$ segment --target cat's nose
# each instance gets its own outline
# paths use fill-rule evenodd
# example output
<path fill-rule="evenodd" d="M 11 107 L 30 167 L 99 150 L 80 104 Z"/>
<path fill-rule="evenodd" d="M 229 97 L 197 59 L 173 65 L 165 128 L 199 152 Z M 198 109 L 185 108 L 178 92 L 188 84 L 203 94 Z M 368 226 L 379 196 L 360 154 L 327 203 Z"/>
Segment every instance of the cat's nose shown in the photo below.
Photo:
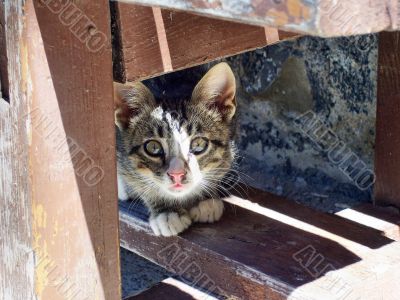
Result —
<path fill-rule="evenodd" d="M 172 173 L 173 172 L 167 172 L 168 175 L 174 183 L 180 183 L 184 180 L 186 173 L 183 169 L 182 171 L 176 171 Z"/>
<path fill-rule="evenodd" d="M 174 183 L 181 183 L 184 179 L 186 175 L 185 167 L 184 162 L 181 158 L 173 157 L 169 163 L 169 167 L 167 171 L 167 174 Z"/>

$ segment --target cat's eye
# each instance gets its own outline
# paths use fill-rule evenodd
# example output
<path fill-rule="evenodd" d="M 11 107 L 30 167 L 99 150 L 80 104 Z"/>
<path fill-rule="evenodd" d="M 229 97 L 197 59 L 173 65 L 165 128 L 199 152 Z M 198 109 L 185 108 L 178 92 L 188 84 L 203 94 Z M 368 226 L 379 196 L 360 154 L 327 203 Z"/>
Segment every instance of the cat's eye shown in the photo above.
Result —
<path fill-rule="evenodd" d="M 162 146 L 159 142 L 154 140 L 149 140 L 151 141 L 147 141 L 144 145 L 144 148 L 147 154 L 154 157 L 158 157 L 163 155 L 164 153 L 163 147 Z"/>
<path fill-rule="evenodd" d="M 209 144 L 207 139 L 202 137 L 199 137 L 192 140 L 190 148 L 191 153 L 198 155 L 204 153 L 207 149 Z"/>

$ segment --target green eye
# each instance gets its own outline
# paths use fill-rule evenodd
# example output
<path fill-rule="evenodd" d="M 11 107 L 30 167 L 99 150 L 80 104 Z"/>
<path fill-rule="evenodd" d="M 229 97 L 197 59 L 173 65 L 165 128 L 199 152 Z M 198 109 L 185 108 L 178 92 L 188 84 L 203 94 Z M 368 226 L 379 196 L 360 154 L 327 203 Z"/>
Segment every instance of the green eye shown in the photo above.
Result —
<path fill-rule="evenodd" d="M 151 141 L 147 141 L 144 145 L 144 148 L 147 154 L 154 157 L 158 157 L 163 155 L 164 153 L 163 147 L 162 146 L 159 142 L 154 140 L 149 140 Z"/>
<path fill-rule="evenodd" d="M 208 140 L 205 138 L 199 137 L 192 140 L 190 150 L 193 154 L 198 155 L 204 152 L 205 152 L 208 147 Z"/>

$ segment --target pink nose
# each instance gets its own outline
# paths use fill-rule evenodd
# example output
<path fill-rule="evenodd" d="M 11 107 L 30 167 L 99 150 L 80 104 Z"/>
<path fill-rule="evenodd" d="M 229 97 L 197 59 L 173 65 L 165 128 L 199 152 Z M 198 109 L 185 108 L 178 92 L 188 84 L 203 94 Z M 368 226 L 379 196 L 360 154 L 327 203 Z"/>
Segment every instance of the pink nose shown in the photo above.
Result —
<path fill-rule="evenodd" d="M 183 180 L 186 174 L 185 171 L 182 170 L 182 171 L 167 172 L 168 175 L 174 183 L 181 183 Z"/>

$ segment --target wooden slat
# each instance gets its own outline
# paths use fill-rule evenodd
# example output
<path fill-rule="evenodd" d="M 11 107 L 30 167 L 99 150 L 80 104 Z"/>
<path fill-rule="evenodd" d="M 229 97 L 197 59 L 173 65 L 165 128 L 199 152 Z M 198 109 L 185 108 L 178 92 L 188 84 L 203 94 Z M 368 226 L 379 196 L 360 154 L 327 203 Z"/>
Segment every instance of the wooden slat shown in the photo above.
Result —
<path fill-rule="evenodd" d="M 255 25 L 278 27 L 284 30 L 328 37 L 344 35 L 363 34 L 387 30 L 400 29 L 400 16 L 399 11 L 400 5 L 398 0 L 382 0 L 378 1 L 362 0 L 357 1 L 343 0 L 338 1 L 326 0 L 312 0 L 308 1 L 298 0 L 284 0 L 280 1 L 268 0 L 222 0 L 216 1 L 200 0 L 121 0 L 127 3 L 158 6 L 168 9 L 182 10 L 199 14 L 210 17 L 218 18 Z"/>
<path fill-rule="evenodd" d="M 373 228 L 382 232 L 385 236 L 397 241 L 400 241 L 400 217 L 399 210 L 397 209 L 385 207 L 378 207 L 371 204 L 363 204 L 356 207 L 344 209 L 336 214 L 342 217 L 367 226 Z"/>
<path fill-rule="evenodd" d="M 95 1 L 47 1 L 29 0 L 25 8 L 27 48 L 31 86 L 26 92 L 30 95 L 31 107 L 28 119 L 20 121 L 21 126 L 29 126 L 31 131 L 29 135 L 31 146 L 29 163 L 32 188 L 33 239 L 36 263 L 35 274 L 36 299 L 120 299 L 119 243 L 116 180 L 115 139 L 109 5 L 107 0 Z M 67 17 L 67 12 L 75 12 Z"/>
<path fill-rule="evenodd" d="M 380 231 L 337 216 L 321 213 L 276 196 L 253 189 L 245 198 L 233 197 L 226 200 L 234 205 L 226 204 L 226 211 L 221 221 L 214 224 L 196 224 L 179 237 L 169 238 L 153 237 L 146 221 L 146 215 L 136 203 L 132 208 L 126 203 L 121 203 L 120 216 L 121 245 L 163 266 L 188 282 L 196 282 L 198 286 L 206 278 L 210 279 L 209 290 L 228 296 L 235 296 L 241 299 L 342 299 L 347 293 L 348 299 L 397 299 L 398 288 L 395 278 L 399 275 L 400 243 L 386 237 Z"/>
<path fill-rule="evenodd" d="M 158 284 L 148 289 L 137 295 L 125 298 L 124 300 L 152 300 L 156 299 L 165 300 L 214 300 L 218 299 L 213 296 L 196 289 L 196 287 L 191 286 L 172 278 L 167 278 Z"/>
<path fill-rule="evenodd" d="M 17 0 L 13 1 L 1 1 L 0 4 L 4 9 L 6 23 L 7 31 L 3 31 L 9 55 L 10 95 L 10 104 L 0 98 L 0 240 L 0 299 L 34 299 L 34 254 L 32 250 L 31 204 L 28 167 L 29 163 L 28 151 L 29 147 L 29 134 L 26 119 L 29 109 L 29 100 L 26 92 L 28 85 L 28 79 L 25 72 L 27 63 L 24 53 L 26 41 L 23 37 L 25 33 L 24 28 L 24 17 L 23 13 L 25 1 Z"/>
<path fill-rule="evenodd" d="M 121 3 L 115 3 L 116 25 L 119 29 L 118 41 L 114 46 L 114 51 L 116 55 L 114 63 L 117 67 L 115 74 L 116 79 L 123 82 L 143 79 L 208 62 L 217 59 L 272 44 L 284 39 L 291 38 L 299 35 L 285 32 L 280 33 L 276 29 L 242 24 L 209 18 L 186 13 Z"/>
<path fill-rule="evenodd" d="M 376 180 L 375 187 L 375 203 L 378 205 L 393 205 L 400 208 L 400 124 L 399 120 L 400 110 L 400 32 L 394 32 L 392 33 L 386 32 L 379 35 L 378 86 L 377 115 L 376 128 L 375 163 Z"/>

